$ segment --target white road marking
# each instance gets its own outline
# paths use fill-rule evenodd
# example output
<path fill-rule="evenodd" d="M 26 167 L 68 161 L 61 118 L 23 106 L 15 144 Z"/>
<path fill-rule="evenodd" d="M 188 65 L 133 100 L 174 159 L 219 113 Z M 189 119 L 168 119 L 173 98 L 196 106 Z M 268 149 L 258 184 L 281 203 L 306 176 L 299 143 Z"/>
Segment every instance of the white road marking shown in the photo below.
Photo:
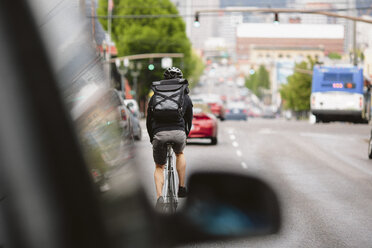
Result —
<path fill-rule="evenodd" d="M 232 134 L 230 134 L 230 138 L 231 140 L 235 140 L 236 138 L 236 136 Z"/>
<path fill-rule="evenodd" d="M 239 150 L 236 151 L 237 156 L 241 157 L 242 156 L 242 152 Z"/>
<path fill-rule="evenodd" d="M 230 134 L 233 134 L 234 133 L 234 129 L 232 128 L 230 128 L 226 131 Z"/>
<path fill-rule="evenodd" d="M 261 134 L 271 134 L 274 132 L 272 130 L 268 128 L 263 128 L 265 129 L 260 129 L 259 132 Z"/>
<path fill-rule="evenodd" d="M 241 162 L 241 166 L 245 169 L 247 169 L 247 164 L 245 162 Z"/>
<path fill-rule="evenodd" d="M 351 137 L 339 136 L 341 135 L 336 135 L 321 133 L 302 132 L 301 132 L 300 135 L 301 136 L 305 137 L 318 138 L 330 139 L 343 140 L 347 140 L 351 141 L 355 139 Z"/>
<path fill-rule="evenodd" d="M 231 144 L 235 147 L 238 147 L 240 145 L 235 141 Z"/>

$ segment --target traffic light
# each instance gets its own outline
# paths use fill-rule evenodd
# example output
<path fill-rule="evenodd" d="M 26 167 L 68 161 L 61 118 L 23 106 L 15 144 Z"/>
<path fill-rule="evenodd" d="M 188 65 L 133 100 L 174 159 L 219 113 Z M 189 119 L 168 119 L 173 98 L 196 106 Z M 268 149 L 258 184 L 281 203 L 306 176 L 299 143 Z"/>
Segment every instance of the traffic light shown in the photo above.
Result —
<path fill-rule="evenodd" d="M 279 17 L 278 13 L 274 13 L 274 24 L 279 24 Z"/>
<path fill-rule="evenodd" d="M 148 67 L 149 70 L 151 71 L 155 69 L 155 68 L 154 64 L 149 64 Z"/>
<path fill-rule="evenodd" d="M 199 17 L 199 13 L 198 12 L 195 14 L 194 25 L 196 28 L 200 27 Z"/>

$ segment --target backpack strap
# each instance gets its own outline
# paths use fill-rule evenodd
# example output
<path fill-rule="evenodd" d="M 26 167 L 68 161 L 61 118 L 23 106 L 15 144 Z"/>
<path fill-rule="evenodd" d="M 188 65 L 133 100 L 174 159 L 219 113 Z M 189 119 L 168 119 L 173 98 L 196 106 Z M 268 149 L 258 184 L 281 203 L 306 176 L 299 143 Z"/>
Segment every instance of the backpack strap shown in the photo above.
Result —
<path fill-rule="evenodd" d="M 152 106 L 152 109 L 155 109 L 156 106 L 161 103 L 167 100 L 170 100 L 176 103 L 177 103 L 177 104 L 180 109 L 180 103 L 179 105 L 178 101 L 177 101 L 172 98 L 178 95 L 180 95 L 180 93 L 178 93 L 178 92 L 169 96 L 165 95 L 161 93 L 157 92 L 156 94 L 162 97 L 163 97 L 163 99 L 156 103 L 154 103 L 156 104 Z"/>

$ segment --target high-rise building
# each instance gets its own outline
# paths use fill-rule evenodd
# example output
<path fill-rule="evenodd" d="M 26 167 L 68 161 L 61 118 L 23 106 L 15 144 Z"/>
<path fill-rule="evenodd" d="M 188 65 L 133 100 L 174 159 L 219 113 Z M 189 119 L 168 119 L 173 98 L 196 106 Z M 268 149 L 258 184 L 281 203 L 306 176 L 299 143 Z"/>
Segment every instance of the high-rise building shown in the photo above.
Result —
<path fill-rule="evenodd" d="M 232 9 L 247 8 L 284 8 L 287 6 L 287 2 L 291 0 L 269 0 L 265 1 L 249 0 L 220 0 L 220 8 Z M 241 13 L 239 14 L 243 16 L 242 22 L 247 23 L 252 23 L 267 22 L 273 16 L 271 16 L 266 13 L 262 14 L 263 13 L 250 13 L 244 12 L 246 13 Z M 234 28 L 236 28 L 235 25 L 234 23 Z"/>
<path fill-rule="evenodd" d="M 192 43 L 194 48 L 199 49 L 204 49 L 204 43 L 209 37 L 213 37 L 217 35 L 217 31 L 216 14 L 209 15 L 200 15 L 200 27 L 194 27 L 194 15 L 197 10 L 210 9 L 215 9 L 219 8 L 219 0 L 206 0 L 202 1 L 194 0 L 170 0 L 175 4 L 184 20 L 186 25 L 186 31 L 187 35 Z"/>
<path fill-rule="evenodd" d="M 236 58 L 236 29 L 239 24 L 243 23 L 243 13 L 239 12 L 228 12 L 230 13 L 226 13 L 222 16 L 221 16 L 216 20 L 218 25 L 217 34 L 217 36 L 224 39 L 226 43 L 226 49 L 229 56 L 234 59 Z M 229 7 L 225 9 L 234 9 L 230 7 Z"/>
<path fill-rule="evenodd" d="M 289 8 L 298 9 L 303 9 L 322 10 L 329 11 L 340 14 L 352 16 L 357 16 L 356 5 L 356 0 L 291 0 L 288 5 Z M 308 24 L 339 24 L 344 25 L 345 29 L 344 53 L 348 53 L 352 49 L 353 39 L 353 25 L 352 21 L 340 18 L 336 18 L 328 17 L 323 15 L 305 14 L 290 14 L 289 17 L 298 17 L 301 21 L 301 23 Z M 333 11 L 337 9 L 341 11 Z M 372 0 L 365 0 L 368 1 Z"/>
<path fill-rule="evenodd" d="M 356 5 L 358 16 L 367 15 L 372 16 L 372 0 L 356 0 Z"/>
<path fill-rule="evenodd" d="M 287 50 L 289 51 L 295 49 L 299 51 L 302 49 L 304 50 L 303 54 L 310 49 L 314 50 L 315 49 L 322 48 L 325 54 L 332 52 L 342 52 L 344 39 L 344 28 L 342 25 L 328 24 L 318 25 L 320 24 L 282 24 L 278 25 L 266 23 L 244 23 L 239 25 L 237 31 L 237 49 L 238 59 L 243 60 L 249 60 L 253 63 L 256 59 L 251 57 L 253 50 L 263 50 L 264 46 L 268 50 L 275 48 L 278 50 Z M 268 53 L 259 55 L 258 57 L 273 59 L 273 54 Z M 288 55 L 278 53 L 277 59 L 285 58 Z M 298 53 L 298 57 L 307 58 L 299 53 Z"/>

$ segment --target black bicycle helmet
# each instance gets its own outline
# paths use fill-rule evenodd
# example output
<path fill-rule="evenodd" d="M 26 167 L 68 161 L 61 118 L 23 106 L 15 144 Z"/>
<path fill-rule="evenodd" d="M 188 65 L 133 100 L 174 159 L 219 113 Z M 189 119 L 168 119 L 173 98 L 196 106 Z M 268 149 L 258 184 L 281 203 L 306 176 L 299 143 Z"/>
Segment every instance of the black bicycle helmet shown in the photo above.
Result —
<path fill-rule="evenodd" d="M 175 67 L 171 67 L 167 68 L 164 72 L 163 77 L 164 75 L 164 79 L 170 79 L 179 78 L 183 78 L 183 74 L 181 70 L 179 68 Z"/>

